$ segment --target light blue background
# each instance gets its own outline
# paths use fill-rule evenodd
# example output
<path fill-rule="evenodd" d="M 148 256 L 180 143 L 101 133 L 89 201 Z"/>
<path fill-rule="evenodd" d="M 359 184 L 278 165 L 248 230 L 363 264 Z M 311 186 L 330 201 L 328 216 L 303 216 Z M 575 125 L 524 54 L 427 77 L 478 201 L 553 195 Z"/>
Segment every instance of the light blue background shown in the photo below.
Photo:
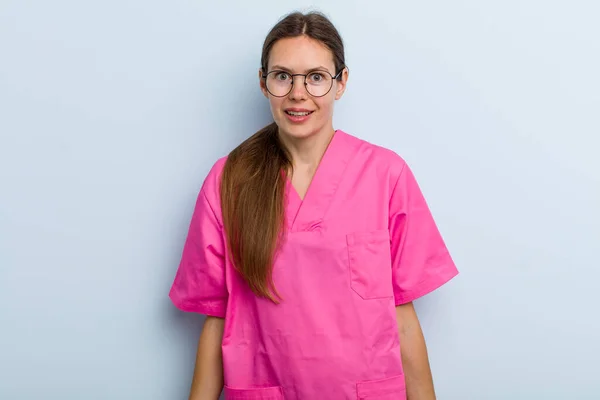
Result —
<path fill-rule="evenodd" d="M 257 74 L 263 37 L 282 14 L 310 4 L 274 1 L 49 1 L 1 0 L 0 5 L 0 400 L 187 399 L 201 317 L 178 312 L 167 299 L 199 187 L 212 163 L 270 120 L 268 105 L 258 89 Z M 599 254 L 600 246 L 600 33 L 598 1 L 457 1 L 323 1 L 316 4 L 332 18 L 346 41 L 350 78 L 347 94 L 336 106 L 335 127 L 399 152 L 413 167 L 462 274 L 451 283 L 416 303 L 426 337 L 439 400 L 598 399 L 600 388 Z"/>

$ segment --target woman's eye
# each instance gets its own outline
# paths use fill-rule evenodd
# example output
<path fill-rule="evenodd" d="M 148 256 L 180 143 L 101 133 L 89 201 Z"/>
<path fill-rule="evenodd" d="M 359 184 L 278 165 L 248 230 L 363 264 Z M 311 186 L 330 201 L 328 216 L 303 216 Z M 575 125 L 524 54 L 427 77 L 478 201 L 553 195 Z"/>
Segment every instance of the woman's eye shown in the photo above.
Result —
<path fill-rule="evenodd" d="M 320 82 L 322 81 L 324 77 L 323 74 L 319 73 L 311 73 L 309 77 L 310 81 L 315 82 Z"/>
<path fill-rule="evenodd" d="M 288 74 L 284 72 L 281 72 L 276 75 L 276 76 L 278 80 L 280 80 L 284 81 L 289 79 L 289 75 Z"/>

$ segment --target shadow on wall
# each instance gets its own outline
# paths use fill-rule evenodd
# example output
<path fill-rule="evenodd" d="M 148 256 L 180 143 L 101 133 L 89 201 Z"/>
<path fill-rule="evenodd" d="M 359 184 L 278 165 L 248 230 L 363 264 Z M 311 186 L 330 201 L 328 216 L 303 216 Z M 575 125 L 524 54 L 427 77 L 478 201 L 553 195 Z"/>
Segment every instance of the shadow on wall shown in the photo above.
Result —
<path fill-rule="evenodd" d="M 165 345 L 174 352 L 169 358 L 173 361 L 172 371 L 180 371 L 175 375 L 177 379 L 174 392 L 169 394 L 172 399 L 187 399 L 189 396 L 195 363 L 198 342 L 204 321 L 205 317 L 199 314 L 183 312 L 176 308 L 166 295 L 164 303 L 162 301 L 161 313 L 164 317 L 159 319 L 166 324 L 167 335 L 169 342 Z"/>
<path fill-rule="evenodd" d="M 222 103 L 220 108 L 226 112 L 232 112 L 236 114 L 236 117 L 223 119 L 224 127 L 223 133 L 227 136 L 226 141 L 232 143 L 234 147 L 267 125 L 272 123 L 273 119 L 268 100 L 261 91 L 258 76 L 259 65 L 256 65 L 256 69 L 246 70 L 240 75 L 238 84 L 231 86 L 239 89 L 230 96 L 224 96 L 218 99 Z M 241 65 L 252 65 L 251 60 L 239 60 L 245 64 Z"/>

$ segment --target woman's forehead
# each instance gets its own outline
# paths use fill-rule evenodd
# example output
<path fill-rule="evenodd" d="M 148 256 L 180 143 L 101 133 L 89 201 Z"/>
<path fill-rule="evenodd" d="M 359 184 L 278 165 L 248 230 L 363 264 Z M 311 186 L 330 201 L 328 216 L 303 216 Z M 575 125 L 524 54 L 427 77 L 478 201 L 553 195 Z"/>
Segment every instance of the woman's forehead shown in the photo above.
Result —
<path fill-rule="evenodd" d="M 325 45 L 318 41 L 304 36 L 282 39 L 277 41 L 272 48 L 269 57 L 269 68 L 275 65 L 283 67 L 294 72 L 303 72 L 320 67 L 329 70 L 333 70 L 335 66 L 332 53 Z"/>

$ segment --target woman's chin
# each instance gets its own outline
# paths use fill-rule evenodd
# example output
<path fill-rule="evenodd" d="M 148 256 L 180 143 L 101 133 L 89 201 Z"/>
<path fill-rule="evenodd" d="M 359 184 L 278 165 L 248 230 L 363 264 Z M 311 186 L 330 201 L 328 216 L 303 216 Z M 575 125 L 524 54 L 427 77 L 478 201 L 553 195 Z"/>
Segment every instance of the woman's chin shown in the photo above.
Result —
<path fill-rule="evenodd" d="M 319 129 L 312 124 L 304 124 L 300 125 L 287 123 L 283 122 L 285 123 L 279 125 L 280 133 L 292 139 L 299 140 L 308 138 L 318 133 Z"/>

